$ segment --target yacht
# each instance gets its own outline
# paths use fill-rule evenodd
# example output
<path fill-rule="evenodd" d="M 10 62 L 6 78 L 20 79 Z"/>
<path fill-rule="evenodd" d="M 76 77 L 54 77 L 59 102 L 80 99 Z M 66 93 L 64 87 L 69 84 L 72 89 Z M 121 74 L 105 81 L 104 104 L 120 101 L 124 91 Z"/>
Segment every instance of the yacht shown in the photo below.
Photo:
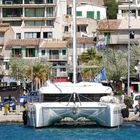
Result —
<path fill-rule="evenodd" d="M 82 117 L 87 119 L 91 121 L 91 122 L 95 122 L 101 126 L 110 127 L 115 127 L 119 126 L 123 123 L 122 110 L 126 107 L 122 100 L 112 95 L 112 91 L 111 87 L 102 85 L 101 83 L 89 82 L 83 82 L 77 83 L 74 85 L 70 82 L 62 82 L 54 83 L 50 81 L 47 81 L 44 86 L 39 89 L 39 95 L 40 101 L 38 102 L 28 102 L 28 104 L 26 110 L 23 114 L 24 124 L 30 126 L 32 126 L 36 128 L 40 127 L 44 127 L 53 125 L 56 123 L 60 122 L 66 118 L 70 118 L 74 120 L 77 120 Z"/>
<path fill-rule="evenodd" d="M 78 83 L 76 78 L 77 72 L 76 73 L 77 68 L 76 63 L 77 65 L 76 54 L 76 17 L 75 13 L 76 9 L 76 1 L 73 0 L 73 32 L 74 30 L 73 37 L 73 82 L 59 82 L 55 83 L 48 81 L 46 82 L 44 86 L 39 89 L 39 93 L 40 101 L 38 102 L 28 102 L 26 110 L 23 112 L 23 116 L 24 124 L 28 126 L 32 126 L 36 128 L 49 126 L 54 124 L 60 122 L 66 118 L 70 118 L 74 120 L 78 120 L 80 117 L 85 118 L 102 126 L 109 127 L 113 127 L 120 126 L 123 122 L 123 118 L 127 116 L 124 103 L 117 98 L 111 95 L 113 94 L 111 87 L 102 85 L 101 83 L 89 82 L 82 82 Z M 121 112 L 124 112 L 123 117 Z"/>

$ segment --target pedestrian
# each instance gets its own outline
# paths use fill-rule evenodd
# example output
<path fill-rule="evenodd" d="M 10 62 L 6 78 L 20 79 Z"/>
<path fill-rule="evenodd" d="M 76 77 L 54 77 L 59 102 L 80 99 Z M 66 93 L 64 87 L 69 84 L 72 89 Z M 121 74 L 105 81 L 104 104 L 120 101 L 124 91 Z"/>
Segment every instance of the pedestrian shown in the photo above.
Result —
<path fill-rule="evenodd" d="M 11 111 L 10 106 L 12 99 L 11 100 L 11 95 L 9 95 L 8 99 L 9 105 L 9 109 L 8 107 L 9 111 L 10 113 Z"/>
<path fill-rule="evenodd" d="M 138 112 L 140 117 L 140 100 L 139 98 L 138 103 L 135 108 L 134 112 L 136 115 Z"/>

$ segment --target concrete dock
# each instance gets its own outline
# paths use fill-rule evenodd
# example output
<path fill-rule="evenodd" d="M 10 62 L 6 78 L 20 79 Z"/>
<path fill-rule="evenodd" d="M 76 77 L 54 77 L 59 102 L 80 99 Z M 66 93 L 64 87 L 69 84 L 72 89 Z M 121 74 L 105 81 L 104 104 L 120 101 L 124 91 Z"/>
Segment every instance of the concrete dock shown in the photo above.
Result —
<path fill-rule="evenodd" d="M 0 110 L 0 123 L 23 123 L 22 117 L 22 113 L 24 109 L 22 107 L 18 106 L 16 106 L 16 110 L 14 111 L 8 112 L 8 114 L 6 115 L 4 114 L 4 110 L 3 108 L 1 112 Z"/>

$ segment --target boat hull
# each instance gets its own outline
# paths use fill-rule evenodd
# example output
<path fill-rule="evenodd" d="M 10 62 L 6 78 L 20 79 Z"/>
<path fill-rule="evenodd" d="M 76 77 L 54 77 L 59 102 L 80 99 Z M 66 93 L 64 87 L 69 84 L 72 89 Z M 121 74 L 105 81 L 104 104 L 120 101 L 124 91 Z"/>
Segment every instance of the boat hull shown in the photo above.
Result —
<path fill-rule="evenodd" d="M 28 104 L 27 124 L 28 126 L 39 127 L 44 127 L 49 126 L 61 121 L 65 118 L 71 118 L 74 120 L 76 120 L 81 117 L 84 118 L 88 119 L 91 121 L 95 122 L 100 125 L 102 126 L 109 127 L 115 127 L 120 125 L 123 123 L 123 119 L 121 113 L 121 109 L 119 104 L 113 104 L 109 103 L 109 104 L 97 102 L 72 103 L 73 102 L 68 103 L 64 103 L 55 102 L 51 103 L 33 103 Z"/>

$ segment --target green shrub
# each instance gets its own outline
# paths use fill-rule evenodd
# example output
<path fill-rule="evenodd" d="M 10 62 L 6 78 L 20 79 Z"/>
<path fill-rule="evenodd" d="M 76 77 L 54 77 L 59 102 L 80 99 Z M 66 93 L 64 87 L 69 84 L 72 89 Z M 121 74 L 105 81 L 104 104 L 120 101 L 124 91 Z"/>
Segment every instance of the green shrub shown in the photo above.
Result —
<path fill-rule="evenodd" d="M 132 97 L 130 96 L 125 96 L 124 98 L 124 102 L 128 108 L 132 108 Z"/>

